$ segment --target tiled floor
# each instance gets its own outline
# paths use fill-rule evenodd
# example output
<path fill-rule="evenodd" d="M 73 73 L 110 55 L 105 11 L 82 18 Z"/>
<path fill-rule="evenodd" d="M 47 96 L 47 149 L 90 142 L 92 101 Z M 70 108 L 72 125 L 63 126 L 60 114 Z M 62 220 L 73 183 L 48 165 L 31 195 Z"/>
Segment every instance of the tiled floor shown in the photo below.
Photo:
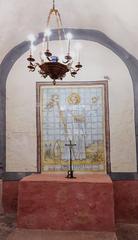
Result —
<path fill-rule="evenodd" d="M 16 229 L 15 218 L 15 216 L 11 215 L 4 216 L 2 213 L 0 216 L 0 240 L 66 240 L 103 240 L 101 239 L 108 240 L 116 240 L 115 234 L 111 233 L 107 233 L 85 232 L 67 232 L 63 231 L 61 232 L 41 230 L 30 230 L 20 229 Z"/>
<path fill-rule="evenodd" d="M 105 233 L 87 232 L 60 232 L 52 231 L 38 230 L 34 230 L 16 229 L 15 219 L 15 215 L 8 215 L 4 216 L 3 214 L 0 214 L 0 240 L 116 240 L 115 234 L 113 237 L 113 234 L 109 233 Z M 117 240 L 138 240 L 138 224 L 117 224 Z"/>
<path fill-rule="evenodd" d="M 6 240 L 8 235 L 15 230 L 16 225 L 15 222 L 15 216 L 13 215 L 8 215 L 4 216 L 1 212 L 0 214 L 0 240 Z"/>

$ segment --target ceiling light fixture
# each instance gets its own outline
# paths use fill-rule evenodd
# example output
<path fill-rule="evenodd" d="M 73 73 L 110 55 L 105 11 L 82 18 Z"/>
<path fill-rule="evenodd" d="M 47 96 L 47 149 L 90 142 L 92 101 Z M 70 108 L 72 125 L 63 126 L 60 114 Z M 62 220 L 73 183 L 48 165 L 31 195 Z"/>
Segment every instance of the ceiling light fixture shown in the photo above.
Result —
<path fill-rule="evenodd" d="M 28 37 L 28 38 L 30 42 L 30 50 L 29 57 L 26 59 L 30 62 L 29 63 L 28 67 L 29 71 L 34 72 L 37 67 L 38 67 L 38 71 L 42 77 L 46 78 L 49 76 L 53 81 L 54 86 L 56 84 L 56 80 L 62 80 L 66 75 L 66 73 L 70 73 L 72 77 L 76 77 L 75 76 L 82 67 L 82 66 L 80 62 L 80 45 L 79 43 L 77 47 L 78 57 L 77 63 L 74 68 L 73 65 L 73 57 L 71 53 L 71 41 L 73 37 L 71 33 L 69 31 L 66 35 L 65 33 L 62 25 L 62 21 L 60 15 L 59 10 L 55 8 L 55 0 L 53 0 L 53 8 L 51 9 L 50 10 L 47 21 L 47 27 L 45 31 L 44 30 L 42 45 L 42 50 L 40 53 L 40 63 L 37 63 L 33 55 L 35 38 L 31 33 Z M 50 23 L 52 16 L 55 16 L 57 24 L 58 39 L 62 41 L 62 35 L 67 42 L 67 53 L 62 59 L 64 60 L 60 60 L 60 57 L 53 54 L 50 50 L 50 37 L 52 33 L 52 31 L 50 28 Z"/>

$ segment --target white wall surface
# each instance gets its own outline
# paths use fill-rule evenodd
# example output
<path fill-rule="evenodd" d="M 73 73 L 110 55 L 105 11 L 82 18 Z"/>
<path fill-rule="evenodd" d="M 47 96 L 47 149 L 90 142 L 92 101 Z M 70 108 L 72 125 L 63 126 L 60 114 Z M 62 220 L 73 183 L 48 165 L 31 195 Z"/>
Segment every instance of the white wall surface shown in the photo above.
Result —
<path fill-rule="evenodd" d="M 75 79 L 77 81 L 94 81 L 103 80 L 104 76 L 108 75 L 110 77 L 109 84 L 109 98 L 110 118 L 111 150 L 111 157 L 112 171 L 117 172 L 136 172 L 136 149 L 135 138 L 134 115 L 134 100 L 132 82 L 131 78 L 127 69 L 123 62 L 113 53 L 108 49 L 102 46 L 97 43 L 85 41 L 81 41 L 83 48 L 81 53 L 83 68 Z M 26 60 L 28 53 L 25 53 L 14 65 L 8 77 L 7 83 L 6 102 L 6 146 L 6 167 L 7 171 L 36 171 L 37 163 L 36 127 L 36 82 L 43 81 L 43 80 L 38 73 L 29 73 L 26 67 Z M 59 47 L 59 42 L 51 42 L 52 48 L 55 53 Z M 72 81 L 71 77 L 67 76 L 64 81 Z M 35 56 L 39 56 L 39 52 L 37 49 Z M 41 45 L 37 48 L 41 49 Z"/>

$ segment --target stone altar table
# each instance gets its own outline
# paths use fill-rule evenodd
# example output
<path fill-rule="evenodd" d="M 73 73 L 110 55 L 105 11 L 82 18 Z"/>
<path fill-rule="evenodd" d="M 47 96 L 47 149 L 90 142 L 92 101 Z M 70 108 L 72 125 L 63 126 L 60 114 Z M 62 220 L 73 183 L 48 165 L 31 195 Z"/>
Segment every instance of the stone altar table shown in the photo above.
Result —
<path fill-rule="evenodd" d="M 75 179 L 69 179 L 65 178 L 63 174 L 48 174 L 34 174 L 28 177 L 22 179 L 19 184 L 18 208 L 17 217 L 17 223 L 18 227 L 23 228 L 39 229 L 68 230 L 104 231 L 114 232 L 115 228 L 114 217 L 114 209 L 113 186 L 112 182 L 109 176 L 105 174 L 74 174 L 78 177 Z"/>

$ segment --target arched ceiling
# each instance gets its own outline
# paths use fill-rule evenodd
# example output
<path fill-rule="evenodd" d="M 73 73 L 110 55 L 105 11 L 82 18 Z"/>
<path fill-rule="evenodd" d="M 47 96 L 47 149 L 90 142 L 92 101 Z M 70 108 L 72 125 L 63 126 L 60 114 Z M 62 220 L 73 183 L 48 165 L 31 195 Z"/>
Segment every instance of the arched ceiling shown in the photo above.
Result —
<path fill-rule="evenodd" d="M 138 1 L 136 0 L 68 0 L 56 0 L 56 4 L 59 9 L 61 14 L 64 27 L 78 28 L 91 29 L 96 29 L 105 33 L 106 35 L 126 49 L 132 54 L 138 58 Z M 26 39 L 28 34 L 31 33 L 37 34 L 39 32 L 44 31 L 48 12 L 52 4 L 52 0 L 0 0 L 0 30 L 1 28 L 0 37 L 0 60 L 2 60 L 6 53 L 12 48 L 18 44 Z"/>

